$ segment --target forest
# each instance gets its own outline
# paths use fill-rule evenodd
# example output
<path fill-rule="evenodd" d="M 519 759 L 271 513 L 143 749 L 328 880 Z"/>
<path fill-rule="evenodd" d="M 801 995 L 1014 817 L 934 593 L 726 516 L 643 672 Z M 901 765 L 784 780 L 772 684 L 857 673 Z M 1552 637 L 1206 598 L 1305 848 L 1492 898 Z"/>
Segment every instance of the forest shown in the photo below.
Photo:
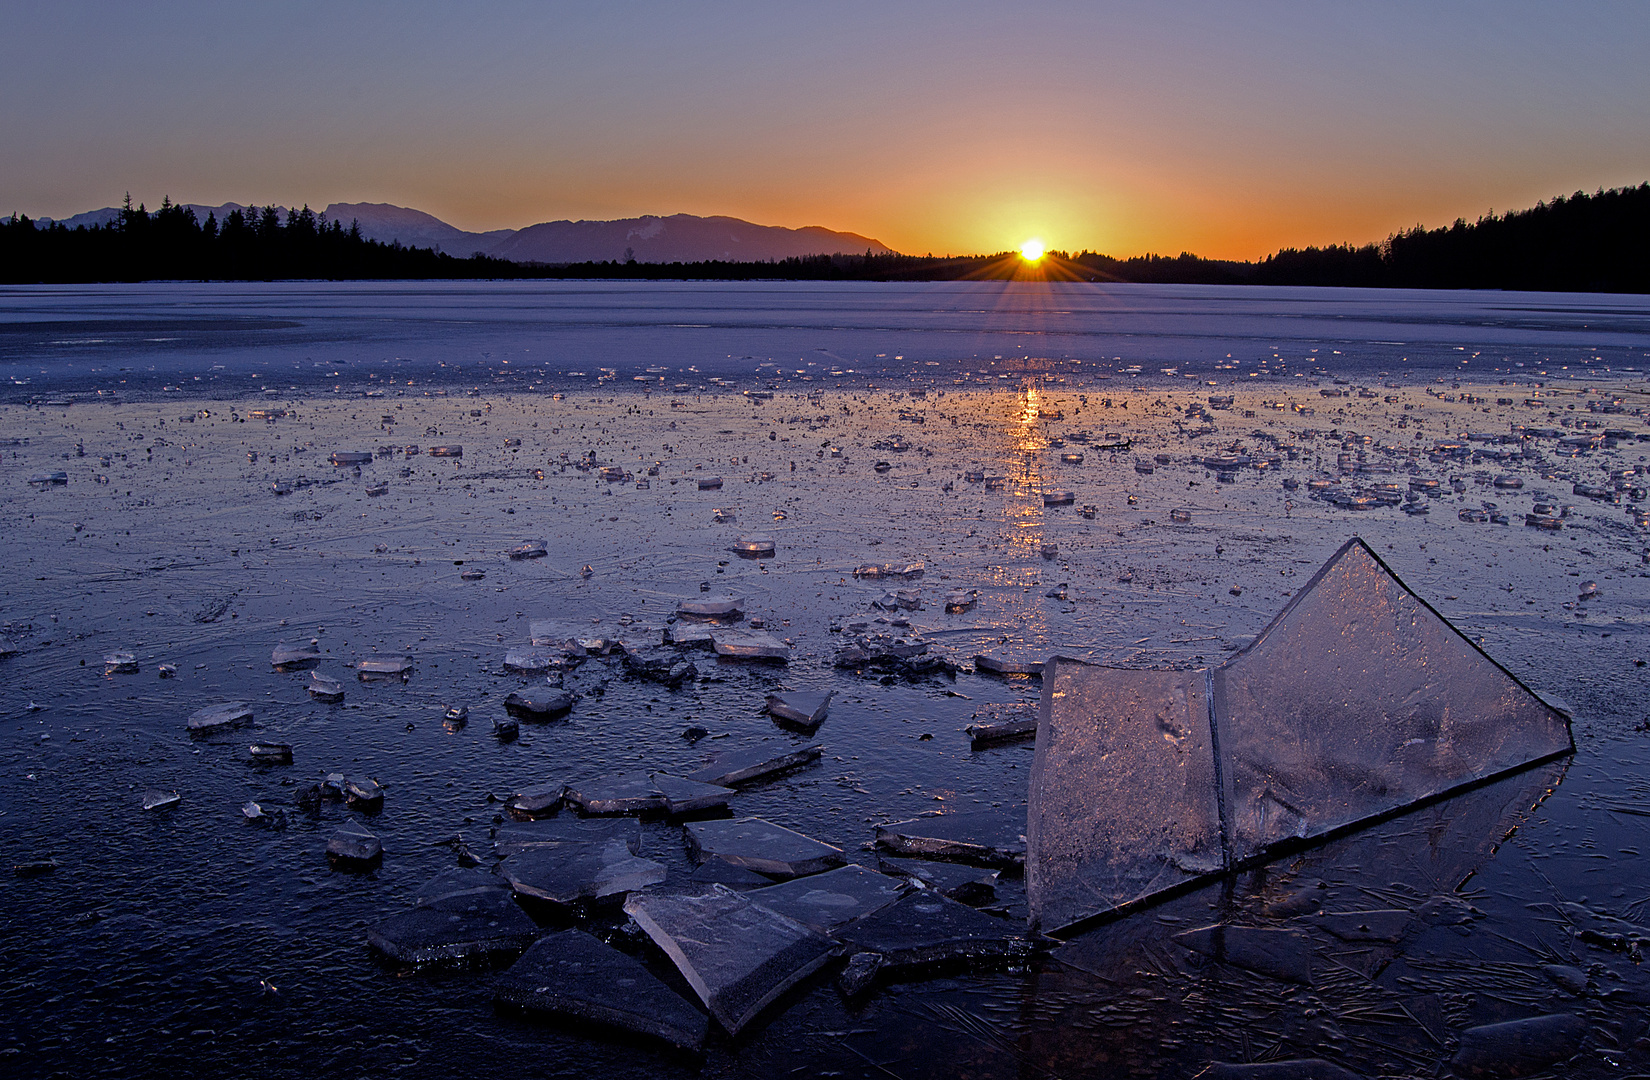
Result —
<path fill-rule="evenodd" d="M 1253 262 L 1149 254 L 1121 259 L 1093 252 L 1051 252 L 1037 265 L 1028 265 L 1011 251 L 979 256 L 824 255 L 765 262 L 642 263 L 618 260 L 561 265 L 519 263 L 478 255 L 466 258 L 364 238 L 354 222 L 329 221 L 309 209 L 254 208 L 200 221 L 192 209 L 165 201 L 154 213 L 127 201 L 118 217 L 104 226 L 68 228 L 57 222 L 41 227 L 23 215 L 0 220 L 0 282 L 11 284 L 171 280 L 578 279 L 919 281 L 1029 279 L 1155 283 L 1623 292 L 1650 293 L 1650 183 L 1559 197 L 1530 208 L 1428 230 L 1419 226 L 1392 234 L 1378 243 L 1285 249 Z"/>

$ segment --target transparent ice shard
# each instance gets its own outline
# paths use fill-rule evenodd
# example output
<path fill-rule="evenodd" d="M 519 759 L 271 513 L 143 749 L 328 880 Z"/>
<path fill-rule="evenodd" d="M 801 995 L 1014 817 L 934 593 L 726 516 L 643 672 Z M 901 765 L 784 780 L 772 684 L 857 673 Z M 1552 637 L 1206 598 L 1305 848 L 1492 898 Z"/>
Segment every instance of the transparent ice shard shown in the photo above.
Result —
<path fill-rule="evenodd" d="M 725 888 L 713 886 L 712 891 L 702 896 L 633 895 L 623 908 L 669 957 L 721 1025 L 731 1034 L 736 1034 L 787 989 L 826 963 L 836 950 L 830 941 L 792 920 Z"/>
<path fill-rule="evenodd" d="M 1260 635 L 1234 659 L 1212 673 L 1213 702 L 1232 860 L 1241 863 L 1279 844 L 1322 835 L 1573 748 L 1567 719 L 1502 668 L 1403 584 L 1361 540 L 1353 539 L 1331 558 Z"/>
<path fill-rule="evenodd" d="M 1105 668 L 1056 657 L 1045 667 L 1043 703 L 1028 811 L 1027 887 L 1032 924 L 1052 929 L 1135 902 L 1223 868 L 1214 758 L 1210 743 L 1204 672 L 1140 671 Z"/>
<path fill-rule="evenodd" d="M 1360 539 L 1342 547 L 1248 647 L 1217 670 L 1180 672 L 1107 670 L 1056 657 L 1047 663 L 1028 815 L 1027 891 L 1033 925 L 1052 932 L 1221 872 L 1243 867 L 1571 751 L 1568 718 L 1508 673 L 1404 585 Z"/>

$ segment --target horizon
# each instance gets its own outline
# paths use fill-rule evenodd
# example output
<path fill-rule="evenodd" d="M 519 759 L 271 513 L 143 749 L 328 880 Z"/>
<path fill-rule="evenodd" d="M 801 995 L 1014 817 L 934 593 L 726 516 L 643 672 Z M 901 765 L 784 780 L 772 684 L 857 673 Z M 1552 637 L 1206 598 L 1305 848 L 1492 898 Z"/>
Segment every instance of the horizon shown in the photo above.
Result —
<path fill-rule="evenodd" d="M 467 232 L 679 213 L 857 233 L 907 253 L 1001 252 L 1038 236 L 1050 249 L 1252 260 L 1284 248 L 1369 243 L 1417 225 L 1431 228 L 1581 191 L 1634 185 L 1650 175 L 1650 151 L 1639 134 L 1650 78 L 1635 61 L 1650 43 L 1650 10 L 1608 3 L 1569 11 L 1561 24 L 1532 3 L 1442 11 L 1405 7 L 1352 11 L 1279 4 L 1259 10 L 1040 7 L 1028 13 L 925 5 L 775 12 L 734 5 L 593 12 L 501 7 L 485 19 L 436 7 L 289 10 L 295 22 L 323 27 L 297 57 L 270 35 L 221 33 L 211 8 L 175 2 L 140 11 L 107 4 L 21 13 L 1 47 L 0 86 L 13 106 L 0 121 L 5 163 L 0 204 L 31 217 L 63 218 L 105 205 L 108 187 L 210 205 L 369 202 L 416 208 Z"/>

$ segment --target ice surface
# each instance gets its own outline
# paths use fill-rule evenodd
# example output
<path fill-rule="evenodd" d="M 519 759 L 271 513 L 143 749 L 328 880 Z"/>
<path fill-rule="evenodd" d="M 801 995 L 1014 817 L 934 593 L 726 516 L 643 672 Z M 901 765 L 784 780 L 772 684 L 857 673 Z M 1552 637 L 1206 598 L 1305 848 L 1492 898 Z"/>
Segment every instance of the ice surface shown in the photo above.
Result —
<path fill-rule="evenodd" d="M 1258 856 L 1277 843 L 1322 836 L 1354 823 L 1573 748 L 1568 723 L 1404 586 L 1361 540 L 1353 539 L 1340 549 L 1249 647 L 1213 674 L 1213 703 L 1232 859 L 1239 861 Z"/>
<path fill-rule="evenodd" d="M 998 867 L 1019 866 L 1024 860 L 1026 851 L 1025 822 L 1016 810 L 980 811 L 932 816 L 877 826 L 875 831 L 876 841 L 881 848 L 896 854 L 970 859 Z"/>
<path fill-rule="evenodd" d="M 971 905 L 987 903 L 994 898 L 999 871 L 958 863 L 880 856 L 877 864 L 882 873 L 904 879 L 914 884 Z"/>
<path fill-rule="evenodd" d="M 1136 671 L 1106 668 L 1055 657 L 1044 671 L 1043 708 L 1031 783 L 1027 825 L 1027 889 L 1033 926 L 1061 928 L 1087 915 L 1110 910 L 1223 869 L 1215 764 L 1210 744 L 1205 672 Z"/>
<path fill-rule="evenodd" d="M 615 1027 L 659 1039 L 685 1049 L 699 1049 L 709 1029 L 706 1017 L 650 973 L 642 963 L 580 930 L 568 930 L 546 936 L 534 944 L 495 984 L 495 1001 L 516 1007 Z"/>
<path fill-rule="evenodd" d="M 842 850 L 756 816 L 737 820 L 694 822 L 685 827 L 691 853 L 697 861 L 715 858 L 775 877 L 799 877 L 842 865 L 844 861 Z"/>
<path fill-rule="evenodd" d="M 893 903 L 908 890 L 908 886 L 892 877 L 874 872 L 856 865 L 846 865 L 830 871 L 766 887 L 746 894 L 749 898 L 826 936 L 833 936 L 838 928 Z"/>
<path fill-rule="evenodd" d="M 1571 750 L 1568 720 L 1483 653 L 1399 581 L 1362 540 L 1344 545 L 1246 649 L 1214 671 L 1160 672 L 1097 668 L 1058 658 L 1046 672 L 1028 819 L 1027 891 L 1033 924 L 1049 932 L 1343 829 Z"/>
<path fill-rule="evenodd" d="M 896 973 L 952 961 L 975 960 L 1014 960 L 1028 958 L 1033 950 L 1022 925 L 987 915 L 949 898 L 919 890 L 843 928 L 837 936 L 854 949 L 877 953 L 883 957 L 883 969 Z"/>
<path fill-rule="evenodd" d="M 1216 924 L 1175 934 L 1174 940 L 1187 950 L 1282 981 L 1310 987 L 1313 982 L 1310 964 L 1310 941 L 1305 935 L 1292 930 Z"/>
<path fill-rule="evenodd" d="M 705 767 L 688 774 L 687 779 L 725 787 L 766 779 L 818 759 L 822 753 L 822 746 L 817 744 L 787 751 L 780 746 L 762 745 L 720 753 Z"/>
<path fill-rule="evenodd" d="M 700 896 L 635 895 L 626 900 L 625 910 L 674 963 L 720 1024 L 731 1034 L 736 1034 L 783 992 L 825 964 L 836 949 L 830 941 L 794 921 L 749 900 L 747 896 L 718 886 Z"/>
<path fill-rule="evenodd" d="M 416 964 L 474 959 L 517 953 L 529 946 L 539 934 L 538 928 L 517 904 L 509 890 L 500 883 L 498 887 L 453 891 L 388 918 L 367 930 L 368 943 L 387 956 L 404 964 Z"/>
<path fill-rule="evenodd" d="M 1461 1033 L 1459 1047 L 1450 1064 L 1456 1075 L 1464 1077 L 1499 1077 L 1522 1076 L 1540 1072 L 1571 1058 L 1580 1050 L 1589 1030 L 1587 1022 L 1571 1014 L 1554 1014 L 1469 1028 Z"/>
<path fill-rule="evenodd" d="M 634 855 L 625 841 L 616 839 L 601 843 L 567 843 L 530 847 L 506 858 L 500 865 L 500 871 L 517 893 L 561 905 L 570 905 L 582 899 L 597 899 L 630 892 L 665 881 L 666 869 L 662 864 Z"/>

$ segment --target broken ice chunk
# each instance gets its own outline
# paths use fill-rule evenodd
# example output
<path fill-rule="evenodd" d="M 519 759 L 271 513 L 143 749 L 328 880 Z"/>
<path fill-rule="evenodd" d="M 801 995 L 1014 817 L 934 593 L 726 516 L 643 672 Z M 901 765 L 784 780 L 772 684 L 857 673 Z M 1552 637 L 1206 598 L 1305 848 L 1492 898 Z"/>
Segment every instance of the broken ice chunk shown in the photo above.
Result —
<path fill-rule="evenodd" d="M 532 848 L 575 843 L 600 845 L 615 841 L 623 843 L 632 854 L 640 854 L 641 838 L 640 824 L 634 819 L 585 819 L 565 815 L 557 817 L 521 822 L 507 822 L 497 828 L 494 840 L 495 855 L 506 857 Z"/>
<path fill-rule="evenodd" d="M 717 476 L 711 476 L 698 478 L 697 484 L 698 490 L 719 490 L 722 486 L 722 479 Z"/>
<path fill-rule="evenodd" d="M 699 598 L 682 600 L 678 605 L 677 614 L 681 616 L 710 619 L 737 619 L 742 613 L 742 602 L 734 597 L 706 595 Z"/>
<path fill-rule="evenodd" d="M 972 906 L 989 903 L 994 897 L 1000 871 L 957 863 L 879 856 L 878 865 L 882 873 L 906 880 L 919 887 L 928 889 Z"/>
<path fill-rule="evenodd" d="M 542 650 L 532 649 L 513 649 L 506 652 L 503 663 L 506 670 L 532 674 L 542 674 L 558 664 L 561 659 L 560 655 L 554 656 Z"/>
<path fill-rule="evenodd" d="M 1043 504 L 1047 506 L 1070 505 L 1075 501 L 1075 493 L 1070 490 L 1052 490 L 1043 492 Z"/>
<path fill-rule="evenodd" d="M 410 676 L 414 666 L 411 657 L 405 656 L 395 657 L 375 657 L 359 660 L 356 665 L 357 677 L 362 681 L 388 680 L 398 678 L 404 680 Z"/>
<path fill-rule="evenodd" d="M 561 804 L 566 786 L 559 781 L 523 787 L 506 801 L 506 810 L 516 820 L 530 820 L 538 815 L 553 813 Z"/>
<path fill-rule="evenodd" d="M 625 902 L 625 910 L 673 962 L 721 1025 L 731 1034 L 736 1034 L 782 993 L 825 964 L 835 952 L 832 942 L 793 921 L 725 888 L 717 886 L 703 896 L 634 895 Z"/>
<path fill-rule="evenodd" d="M 945 610 L 950 613 L 960 613 L 967 612 L 977 604 L 977 593 L 970 591 L 958 591 L 948 594 L 945 600 Z"/>
<path fill-rule="evenodd" d="M 776 544 L 772 536 L 765 535 L 750 535 L 739 537 L 732 546 L 732 550 L 741 557 L 752 558 L 770 557 L 775 554 Z"/>
<path fill-rule="evenodd" d="M 708 649 L 713 647 L 712 630 L 708 626 L 689 623 L 679 623 L 669 628 L 669 636 L 671 643 L 679 647 Z"/>
<path fill-rule="evenodd" d="M 538 558 L 547 555 L 547 545 L 545 541 L 539 540 L 524 541 L 508 551 L 508 556 L 512 559 L 517 560 Z"/>
<path fill-rule="evenodd" d="M 1344 545 L 1249 646 L 1212 675 L 1213 717 L 1221 751 L 1231 855 L 1234 860 L 1253 858 L 1274 845 L 1328 834 L 1347 825 L 1573 749 L 1568 722 L 1410 591 L 1360 539 Z"/>
<path fill-rule="evenodd" d="M 468 568 L 460 572 L 460 579 L 466 581 L 473 581 L 485 579 L 485 571 L 478 568 Z"/>
<path fill-rule="evenodd" d="M 589 814 L 615 814 L 640 813 L 664 809 L 664 799 L 646 772 L 634 772 L 601 777 L 593 780 L 568 785 L 566 791 L 567 800 Z"/>
<path fill-rule="evenodd" d="M 828 691 L 824 694 L 787 691 L 769 695 L 766 704 L 766 711 L 777 720 L 796 726 L 811 734 L 827 716 L 829 706 L 835 691 Z"/>
<path fill-rule="evenodd" d="M 763 660 L 784 662 L 789 661 L 791 650 L 785 642 L 770 632 L 758 630 L 744 631 L 724 629 L 717 629 L 712 632 L 712 642 L 714 650 L 719 656 L 735 659 Z"/>
<path fill-rule="evenodd" d="M 701 862 L 713 857 L 772 876 L 786 878 L 803 876 L 841 865 L 845 861 L 841 849 L 757 817 L 734 820 L 694 822 L 685 826 L 690 852 L 694 859 Z"/>
<path fill-rule="evenodd" d="M 686 775 L 688 779 L 721 786 L 732 786 L 767 779 L 818 759 L 822 753 L 822 746 L 817 744 L 792 750 L 760 745 L 743 749 L 725 752 L 716 756 L 709 765 Z"/>
<path fill-rule="evenodd" d="M 430 446 L 427 451 L 428 455 L 432 457 L 440 457 L 457 458 L 463 455 L 462 445 L 456 444 Z"/>
<path fill-rule="evenodd" d="M 517 905 L 507 886 L 489 873 L 497 886 L 454 891 L 387 918 L 367 931 L 368 944 L 393 960 L 412 965 L 492 958 L 516 954 L 529 947 L 540 932 L 535 924 Z"/>
<path fill-rule="evenodd" d="M 382 852 L 381 842 L 368 830 L 355 822 L 345 822 L 328 842 L 326 852 L 330 862 L 337 868 L 362 868 L 370 866 L 381 860 Z"/>
<path fill-rule="evenodd" d="M 267 764 L 290 765 L 292 761 L 292 748 L 289 744 L 267 743 L 254 743 L 249 748 L 250 757 L 254 763 Z"/>
<path fill-rule="evenodd" d="M 444 871 L 417 889 L 414 894 L 414 906 L 425 906 L 450 897 L 490 891 L 509 895 L 511 891 L 507 883 L 494 872 L 477 867 L 451 869 Z"/>
<path fill-rule="evenodd" d="M 662 799 L 667 813 L 678 815 L 719 807 L 725 807 L 736 791 L 727 787 L 710 784 L 662 773 L 656 773 L 651 776 L 652 783 Z"/>
<path fill-rule="evenodd" d="M 973 721 L 966 729 L 974 750 L 1004 742 L 1035 736 L 1038 725 L 1037 705 L 1028 703 L 983 705 L 974 712 Z"/>
<path fill-rule="evenodd" d="M 338 679 L 327 676 L 317 672 L 312 672 L 308 691 L 313 698 L 328 703 L 336 703 L 342 701 L 344 697 L 343 685 Z"/>
<path fill-rule="evenodd" d="M 493 734 L 500 742 L 511 742 L 519 738 L 519 725 L 517 720 L 512 719 L 495 719 L 493 723 Z"/>
<path fill-rule="evenodd" d="M 169 792 L 155 789 L 145 790 L 141 805 L 144 810 L 150 810 L 169 809 L 177 805 L 181 801 L 178 793 L 174 791 Z"/>
<path fill-rule="evenodd" d="M 534 689 L 524 692 L 514 692 L 506 697 L 503 704 L 510 715 L 519 719 L 536 720 L 554 719 L 570 712 L 573 704 L 572 697 L 566 692 L 549 689 Z"/>
<path fill-rule="evenodd" d="M 566 907 L 587 899 L 599 899 L 635 891 L 665 881 L 666 869 L 663 864 L 634 855 L 624 841 L 614 840 L 598 844 L 573 843 L 536 846 L 507 857 L 498 869 L 517 893 Z"/>
<path fill-rule="evenodd" d="M 344 800 L 346 805 L 372 813 L 382 808 L 385 793 L 381 785 L 369 778 L 352 778 L 346 780 L 342 786 Z"/>
<path fill-rule="evenodd" d="M 354 452 L 342 451 L 336 451 L 331 454 L 331 462 L 334 466 L 341 467 L 370 463 L 373 459 L 373 454 L 369 451 Z"/>
<path fill-rule="evenodd" d="M 205 707 L 192 714 L 187 721 L 188 730 L 193 734 L 203 734 L 232 728 L 253 719 L 253 710 L 247 702 L 228 702 L 222 704 Z"/>
<path fill-rule="evenodd" d="M 134 654 L 129 652 L 111 652 L 104 656 L 105 673 L 135 673 L 140 669 Z"/>
<path fill-rule="evenodd" d="M 1025 858 L 1024 820 L 1015 812 L 978 811 L 921 818 L 875 827 L 876 843 L 883 849 L 896 854 L 969 859 L 993 866 L 1009 867 L 1022 865 Z"/>
<path fill-rule="evenodd" d="M 855 950 L 876 953 L 883 958 L 882 970 L 898 974 L 943 963 L 988 961 L 1013 962 L 1030 958 L 1034 948 L 1020 925 L 984 914 L 956 901 L 929 891 L 917 891 L 841 929 L 837 936 Z"/>
<path fill-rule="evenodd" d="M 907 891 L 908 887 L 895 879 L 855 865 L 847 865 L 822 873 L 770 886 L 748 893 L 749 898 L 825 936 L 834 936 L 838 928 L 891 904 Z"/>
<path fill-rule="evenodd" d="M 1106 668 L 1055 657 L 1045 669 L 1026 832 L 1028 841 L 1027 889 L 1033 927 L 1050 932 L 1224 868 L 1204 672 L 1143 671 Z"/>
<path fill-rule="evenodd" d="M 67 471 L 57 470 L 32 473 L 27 482 L 31 484 L 44 486 L 53 485 L 66 485 L 68 481 Z"/>
<path fill-rule="evenodd" d="M 698 1050 L 708 1032 L 707 1018 L 654 976 L 642 963 L 580 930 L 566 930 L 546 936 L 533 944 L 495 984 L 495 1002 L 529 1010 L 608 1026 L 652 1037 L 683 1049 Z"/>

